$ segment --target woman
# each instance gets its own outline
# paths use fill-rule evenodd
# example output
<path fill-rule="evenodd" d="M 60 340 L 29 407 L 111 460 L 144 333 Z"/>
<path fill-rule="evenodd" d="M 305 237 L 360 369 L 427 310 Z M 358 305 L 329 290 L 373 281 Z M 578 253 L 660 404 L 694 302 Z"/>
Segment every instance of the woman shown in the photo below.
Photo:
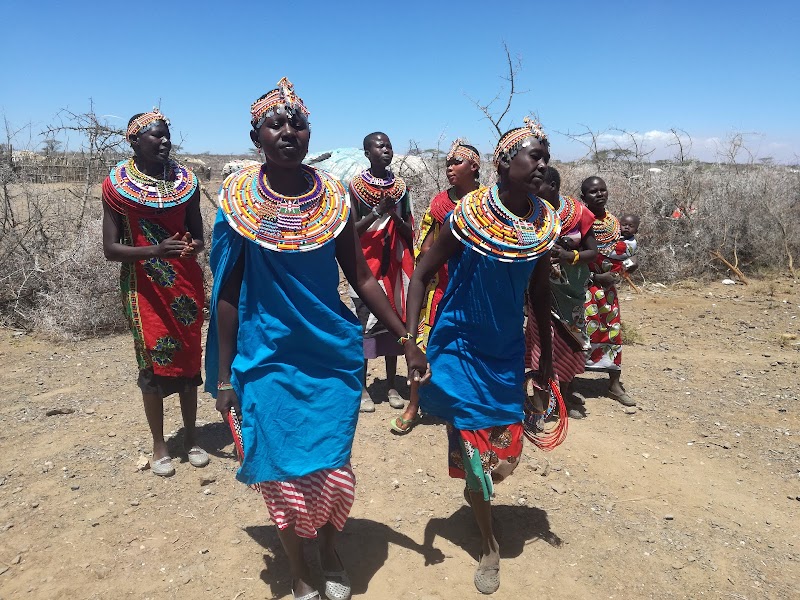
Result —
<path fill-rule="evenodd" d="M 616 288 L 623 267 L 621 262 L 608 259 L 620 238 L 620 225 L 618 219 L 606 210 L 608 195 L 606 183 L 600 177 L 589 177 L 581 183 L 581 198 L 595 217 L 593 228 L 599 253 L 597 259 L 590 264 L 591 273 L 585 301 L 585 315 L 591 346 L 586 359 L 586 370 L 604 372 L 608 372 L 610 381 L 608 395 L 626 406 L 635 406 L 636 402 L 626 392 L 620 381 L 622 365 L 622 348 L 621 321 L 618 294 Z"/>
<path fill-rule="evenodd" d="M 130 119 L 126 135 L 135 156 L 117 163 L 103 183 L 103 246 L 106 260 L 122 262 L 120 279 L 124 308 L 133 336 L 139 370 L 138 384 L 141 389 L 146 416 L 153 440 L 152 473 L 168 477 L 175 473 L 163 434 L 163 398 L 178 392 L 184 426 L 183 444 L 191 466 L 202 467 L 209 463 L 208 454 L 195 443 L 195 426 L 197 407 L 197 388 L 201 383 L 201 332 L 204 297 L 202 271 L 194 256 L 204 248 L 203 229 L 197 178 L 189 169 L 169 158 L 171 148 L 169 122 L 159 110 L 138 114 Z"/>
<path fill-rule="evenodd" d="M 407 289 L 414 263 L 412 251 L 413 245 L 412 210 L 410 197 L 405 181 L 388 170 L 394 155 L 392 145 L 386 133 L 374 132 L 366 136 L 363 141 L 364 152 L 371 165 L 352 179 L 349 189 L 356 218 L 356 229 L 368 265 L 389 299 L 392 306 L 401 319 L 405 319 Z M 385 358 L 388 389 L 387 398 L 391 408 L 403 408 L 404 400 L 395 387 L 397 360 L 400 350 L 393 335 L 382 321 L 369 310 L 352 288 L 351 296 L 364 331 L 364 359 Z M 365 377 L 360 408 L 361 412 L 375 412 L 375 404 L 366 387 L 366 359 L 365 361 Z"/>
<path fill-rule="evenodd" d="M 583 418 L 583 413 L 575 405 L 579 402 L 567 392 L 575 375 L 583 373 L 585 368 L 585 351 L 589 349 L 589 340 L 586 332 L 584 306 L 589 270 L 587 265 L 597 258 L 597 246 L 592 229 L 594 216 L 588 208 L 572 197 L 560 195 L 560 175 L 554 167 L 548 166 L 543 186 L 538 194 L 555 208 L 561 221 L 561 234 L 557 243 L 551 250 L 550 255 L 552 267 L 550 279 L 553 334 L 553 371 L 560 384 L 562 395 L 570 406 L 569 416 L 573 418 Z M 536 313 L 529 303 L 526 330 L 526 369 L 537 370 L 541 347 Z M 543 408 L 544 397 L 540 399 Z"/>
<path fill-rule="evenodd" d="M 419 237 L 419 245 L 415 259 L 419 262 L 438 237 L 446 218 L 456 205 L 466 194 L 479 189 L 480 156 L 476 148 L 463 143 L 461 139 L 457 139 L 452 145 L 446 159 L 446 175 L 451 187 L 434 196 L 428 209 L 422 219 Z M 419 336 L 416 340 L 424 352 L 428 338 L 435 319 L 437 309 L 446 288 L 448 280 L 446 263 L 439 270 L 426 288 L 424 308 L 420 318 Z M 390 423 L 392 432 L 402 435 L 409 432 L 416 423 L 419 405 L 419 386 L 412 383 L 409 403 L 402 416 L 393 418 Z"/>
<path fill-rule="evenodd" d="M 321 558 L 327 599 L 345 600 L 351 596 L 349 580 L 334 546 L 335 534 L 343 528 L 353 502 L 355 481 L 349 462 L 359 407 L 363 361 L 361 330 L 354 314 L 340 301 L 338 265 L 365 303 L 388 327 L 404 347 L 410 373 L 427 369 L 424 354 L 411 342 L 403 325 L 365 263 L 343 187 L 329 175 L 302 164 L 310 138 L 308 111 L 285 77 L 276 88 L 252 103 L 251 140 L 264 151 L 265 164 L 247 167 L 227 177 L 220 191 L 220 212 L 215 224 L 211 260 L 214 275 L 207 357 L 207 390 L 217 396 L 217 409 L 225 415 L 233 405 L 241 416 L 244 459 L 236 478 L 248 484 L 258 484 L 289 560 L 294 597 L 308 600 L 320 598 L 313 587 L 301 540 L 322 533 Z"/>
<path fill-rule="evenodd" d="M 492 529 L 491 508 L 493 481 L 501 481 L 515 470 L 522 448 L 524 356 L 523 313 L 524 292 L 527 286 L 542 330 L 541 383 L 548 381 L 552 372 L 549 327 L 549 259 L 547 253 L 559 234 L 559 220 L 552 208 L 534 195 L 540 186 L 550 157 L 547 139 L 540 126 L 526 119 L 526 126 L 507 132 L 500 140 L 493 156 L 500 182 L 489 190 L 473 191 L 461 200 L 413 274 L 409 290 L 407 331 L 416 333 L 426 285 L 447 261 L 450 278 L 426 348 L 431 367 L 430 386 L 420 391 L 422 410 L 448 421 L 450 476 L 466 478 L 465 494 L 472 507 L 482 536 L 482 553 L 473 581 L 480 592 L 490 594 L 499 588 L 499 548 Z"/>

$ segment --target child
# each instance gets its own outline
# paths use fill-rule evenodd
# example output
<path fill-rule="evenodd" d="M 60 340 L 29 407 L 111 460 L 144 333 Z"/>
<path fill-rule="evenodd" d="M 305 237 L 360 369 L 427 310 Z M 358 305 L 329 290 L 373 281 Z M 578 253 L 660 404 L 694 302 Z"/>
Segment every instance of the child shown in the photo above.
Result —
<path fill-rule="evenodd" d="M 204 293 L 202 271 L 195 258 L 204 246 L 197 179 L 188 168 L 168 158 L 171 149 L 169 121 L 155 108 L 152 112 L 135 115 L 129 122 L 127 136 L 135 155 L 117 164 L 103 183 L 103 246 L 106 259 L 123 263 L 120 278 L 124 308 L 133 334 L 139 370 L 138 384 L 142 392 L 145 412 L 153 439 L 152 473 L 168 477 L 175 473 L 163 435 L 163 398 L 178 392 L 184 425 L 184 446 L 191 466 L 202 467 L 209 463 L 208 453 L 195 444 L 195 424 L 197 408 L 197 386 L 203 382 L 200 373 Z"/>
<path fill-rule="evenodd" d="M 450 476 L 466 478 L 466 496 L 471 505 L 482 536 L 482 554 L 473 580 L 480 593 L 491 594 L 499 588 L 499 548 L 493 532 L 491 510 L 493 482 L 502 480 L 516 469 L 522 449 L 522 437 L 524 360 L 523 309 L 524 292 L 527 286 L 541 330 L 540 384 L 545 385 L 552 375 L 552 348 L 550 332 L 549 252 L 559 233 L 559 219 L 553 209 L 535 196 L 542 182 L 550 156 L 548 142 L 539 125 L 526 119 L 526 126 L 509 131 L 500 139 L 493 158 L 500 182 L 490 189 L 476 190 L 463 198 L 444 225 L 439 237 L 420 262 L 412 278 L 409 294 L 407 331 L 416 333 L 426 285 L 447 261 L 450 278 L 428 342 L 427 353 L 430 363 L 430 386 L 421 390 L 421 409 L 448 422 Z"/>
<path fill-rule="evenodd" d="M 356 228 L 367 263 L 400 318 L 405 320 L 407 287 L 414 267 L 412 216 L 410 197 L 404 180 L 389 170 L 393 155 L 392 143 L 384 132 L 373 132 L 363 139 L 364 152 L 371 166 L 354 177 L 350 183 L 349 189 L 356 220 Z M 397 359 L 402 350 L 395 342 L 396 338 L 378 318 L 372 314 L 351 287 L 350 292 L 364 332 L 364 353 L 365 359 L 364 380 L 360 410 L 364 412 L 375 412 L 375 405 L 366 388 L 367 360 L 385 356 L 388 389 L 388 401 L 392 408 L 404 408 L 404 401 L 395 387 Z"/>
<path fill-rule="evenodd" d="M 638 252 L 638 243 L 635 236 L 638 232 L 640 224 L 640 216 L 628 213 L 619 218 L 620 228 L 620 238 L 614 245 L 613 250 L 608 251 L 607 258 L 610 260 L 620 261 L 625 272 L 629 273 L 635 271 L 638 267 L 638 263 L 635 256 Z"/>

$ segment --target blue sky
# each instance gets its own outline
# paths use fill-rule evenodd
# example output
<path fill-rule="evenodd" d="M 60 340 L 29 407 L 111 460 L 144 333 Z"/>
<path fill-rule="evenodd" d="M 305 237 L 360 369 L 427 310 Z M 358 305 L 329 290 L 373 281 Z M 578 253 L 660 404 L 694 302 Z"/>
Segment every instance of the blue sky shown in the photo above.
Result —
<path fill-rule="evenodd" d="M 582 147 L 561 134 L 589 129 L 603 133 L 603 145 L 614 144 L 614 127 L 636 133 L 659 156 L 669 155 L 666 132 L 678 127 L 692 136 L 694 155 L 712 159 L 715 146 L 735 131 L 747 133 L 747 145 L 755 155 L 800 163 L 800 118 L 796 115 L 800 93 L 800 4 L 794 0 L 737 1 L 505 2 L 278 2 L 57 2 L 0 0 L 6 29 L 0 39 L 0 110 L 14 127 L 30 123 L 35 146 L 38 134 L 62 107 L 83 113 L 92 99 L 97 113 L 123 125 L 133 113 L 149 110 L 157 101 L 173 123 L 173 135 L 191 152 L 239 153 L 248 150 L 249 104 L 283 77 L 288 75 L 311 111 L 312 151 L 359 145 L 365 133 L 386 130 L 399 153 L 414 139 L 424 148 L 462 136 L 486 152 L 492 151 L 497 134 L 467 97 L 486 100 L 503 91 L 505 67 L 504 42 L 522 61 L 516 84 L 528 93 L 515 98 L 505 129 L 518 125 L 527 113 L 536 112 L 551 137 L 553 158 L 572 159 L 583 155 Z"/>

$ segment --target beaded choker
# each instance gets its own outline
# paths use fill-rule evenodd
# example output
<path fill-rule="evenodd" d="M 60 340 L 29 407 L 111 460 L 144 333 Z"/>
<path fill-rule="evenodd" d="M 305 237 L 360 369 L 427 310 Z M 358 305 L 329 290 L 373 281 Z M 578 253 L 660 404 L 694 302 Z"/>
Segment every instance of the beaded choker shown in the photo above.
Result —
<path fill-rule="evenodd" d="M 176 206 L 189 200 L 197 188 L 197 179 L 189 169 L 175 161 L 170 160 L 164 167 L 164 178 L 157 178 L 144 174 L 136 167 L 134 159 L 130 158 L 119 162 L 116 166 L 111 169 L 109 176 L 112 184 L 118 193 L 134 204 L 158 209 Z"/>
<path fill-rule="evenodd" d="M 368 207 L 372 208 L 377 206 L 384 194 L 394 201 L 395 203 L 399 202 L 406 192 L 406 185 L 404 180 L 400 177 L 396 177 L 390 171 L 386 179 L 378 178 L 371 174 L 368 169 L 366 169 L 352 179 L 350 187 L 355 196 Z"/>
<path fill-rule="evenodd" d="M 219 193 L 219 204 L 230 226 L 244 237 L 270 250 L 289 252 L 299 252 L 317 249 L 336 237 L 345 228 L 350 211 L 340 182 L 324 172 L 305 165 L 301 168 L 309 186 L 307 191 L 298 196 L 285 196 L 271 189 L 268 183 L 268 174 L 263 165 L 252 165 L 230 175 L 223 183 Z"/>
<path fill-rule="evenodd" d="M 496 184 L 490 189 L 482 188 L 467 195 L 458 203 L 452 214 L 451 221 L 453 233 L 467 246 L 491 258 L 504 262 L 533 261 L 549 250 L 553 246 L 560 231 L 560 222 L 556 213 L 547 203 L 534 196 L 529 196 L 529 213 L 523 217 L 519 217 L 506 208 L 499 199 L 499 189 Z"/>
<path fill-rule="evenodd" d="M 597 243 L 599 252 L 603 253 L 616 243 L 620 237 L 620 224 L 618 219 L 610 212 L 606 211 L 605 215 L 602 219 L 596 218 L 593 224 L 593 230 Z"/>

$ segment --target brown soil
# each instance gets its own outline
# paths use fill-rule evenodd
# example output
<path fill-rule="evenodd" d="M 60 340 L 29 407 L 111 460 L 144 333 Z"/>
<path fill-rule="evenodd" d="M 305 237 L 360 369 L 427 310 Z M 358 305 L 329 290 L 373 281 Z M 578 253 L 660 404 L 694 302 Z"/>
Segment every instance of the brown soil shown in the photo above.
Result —
<path fill-rule="evenodd" d="M 496 515 L 501 525 L 502 583 L 496 598 L 744 598 L 800 598 L 800 404 L 798 400 L 798 286 L 786 280 L 739 286 L 648 287 L 639 295 L 624 290 L 622 308 L 628 333 L 640 342 L 625 348 L 624 384 L 640 405 L 633 415 L 604 395 L 604 376 L 581 376 L 578 387 L 587 397 L 588 419 L 570 422 L 568 441 L 549 455 L 526 446 L 522 464 L 510 481 L 497 486 Z M 209 467 L 194 470 L 184 459 L 169 480 L 136 469 L 137 460 L 152 449 L 137 389 L 131 339 L 124 335 L 66 344 L 1 330 L 0 335 L 0 441 L 0 598 L 211 598 L 224 600 L 290 596 L 288 567 L 260 496 L 235 481 L 231 438 L 206 394 L 201 394 L 200 440 L 213 456 Z M 389 419 L 397 413 L 384 402 L 374 414 L 361 416 L 352 462 L 358 478 L 357 501 L 339 547 L 357 595 L 368 598 L 441 599 L 481 597 L 471 583 L 480 542 L 477 529 L 462 497 L 463 484 L 446 477 L 444 426 L 427 420 L 403 438 L 389 433 Z M 177 400 L 166 400 L 166 428 L 179 430 L 168 443 L 175 454 L 182 445 Z M 382 363 L 372 362 L 373 397 L 385 396 Z M 75 412 L 46 416 L 50 409 L 70 409 Z"/>

